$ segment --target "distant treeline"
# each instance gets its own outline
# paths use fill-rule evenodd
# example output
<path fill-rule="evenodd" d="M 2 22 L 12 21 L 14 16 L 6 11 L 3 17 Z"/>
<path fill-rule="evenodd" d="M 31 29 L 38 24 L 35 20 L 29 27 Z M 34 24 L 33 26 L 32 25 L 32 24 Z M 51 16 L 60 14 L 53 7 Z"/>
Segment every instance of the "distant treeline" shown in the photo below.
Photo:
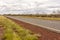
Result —
<path fill-rule="evenodd" d="M 4 16 L 30 16 L 33 17 L 31 16 L 38 17 L 60 17 L 60 14 L 4 14 Z"/>

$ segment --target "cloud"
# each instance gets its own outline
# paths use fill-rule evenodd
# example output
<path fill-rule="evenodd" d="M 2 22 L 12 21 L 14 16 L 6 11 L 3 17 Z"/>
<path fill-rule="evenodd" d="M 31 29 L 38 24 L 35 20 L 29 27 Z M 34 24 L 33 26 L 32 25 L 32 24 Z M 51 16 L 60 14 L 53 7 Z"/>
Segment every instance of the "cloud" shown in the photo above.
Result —
<path fill-rule="evenodd" d="M 0 10 L 1 8 L 0 12 L 4 12 L 1 10 L 15 10 L 28 9 L 33 9 L 37 7 L 38 9 L 38 7 L 42 9 L 48 9 L 52 8 L 52 9 L 56 8 L 60 8 L 60 0 L 0 0 Z"/>

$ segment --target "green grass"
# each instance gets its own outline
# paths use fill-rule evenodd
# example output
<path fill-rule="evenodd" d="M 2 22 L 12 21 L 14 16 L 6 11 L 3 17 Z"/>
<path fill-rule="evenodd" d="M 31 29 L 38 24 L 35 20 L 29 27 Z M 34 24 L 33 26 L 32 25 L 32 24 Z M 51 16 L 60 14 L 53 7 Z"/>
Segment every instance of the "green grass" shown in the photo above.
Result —
<path fill-rule="evenodd" d="M 0 16 L 0 21 L 1 25 L 3 25 L 5 29 L 4 32 L 5 30 L 4 34 L 4 38 L 2 39 L 7 40 L 38 40 L 38 37 L 34 34 L 30 34 L 33 33 L 29 30 L 23 28 L 11 20 L 3 16 Z"/>

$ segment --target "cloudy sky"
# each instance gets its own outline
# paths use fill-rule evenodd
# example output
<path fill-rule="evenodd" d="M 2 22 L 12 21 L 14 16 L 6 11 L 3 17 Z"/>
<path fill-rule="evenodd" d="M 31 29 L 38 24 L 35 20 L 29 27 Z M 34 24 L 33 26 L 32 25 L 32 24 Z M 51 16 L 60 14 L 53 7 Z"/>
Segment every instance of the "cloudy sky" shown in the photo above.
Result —
<path fill-rule="evenodd" d="M 60 7 L 60 0 L 0 0 L 0 13 L 8 13 L 9 11 L 13 12 L 10 10 L 14 10 L 12 11 L 16 10 L 29 9 L 38 8 L 38 7 L 43 9 L 47 9 L 51 10 L 55 8 L 55 9 L 59 9 Z"/>

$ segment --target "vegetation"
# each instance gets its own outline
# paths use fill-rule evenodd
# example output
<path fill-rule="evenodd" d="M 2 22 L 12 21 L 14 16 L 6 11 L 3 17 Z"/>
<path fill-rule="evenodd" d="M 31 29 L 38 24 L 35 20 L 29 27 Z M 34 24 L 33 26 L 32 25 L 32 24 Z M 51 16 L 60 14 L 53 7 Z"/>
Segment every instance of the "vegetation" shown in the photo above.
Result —
<path fill-rule="evenodd" d="M 52 17 L 37 17 L 40 19 L 47 20 L 51 20 L 60 21 L 60 18 Z"/>
<path fill-rule="evenodd" d="M 6 16 L 25 16 L 36 17 L 60 17 L 60 14 L 58 13 L 56 14 L 3 14 Z"/>
<path fill-rule="evenodd" d="M 0 16 L 0 24 L 4 26 L 5 30 L 3 40 L 37 40 L 38 38 L 35 34 L 31 34 L 33 33 L 29 30 L 23 28 L 11 20 L 3 16 Z"/>

